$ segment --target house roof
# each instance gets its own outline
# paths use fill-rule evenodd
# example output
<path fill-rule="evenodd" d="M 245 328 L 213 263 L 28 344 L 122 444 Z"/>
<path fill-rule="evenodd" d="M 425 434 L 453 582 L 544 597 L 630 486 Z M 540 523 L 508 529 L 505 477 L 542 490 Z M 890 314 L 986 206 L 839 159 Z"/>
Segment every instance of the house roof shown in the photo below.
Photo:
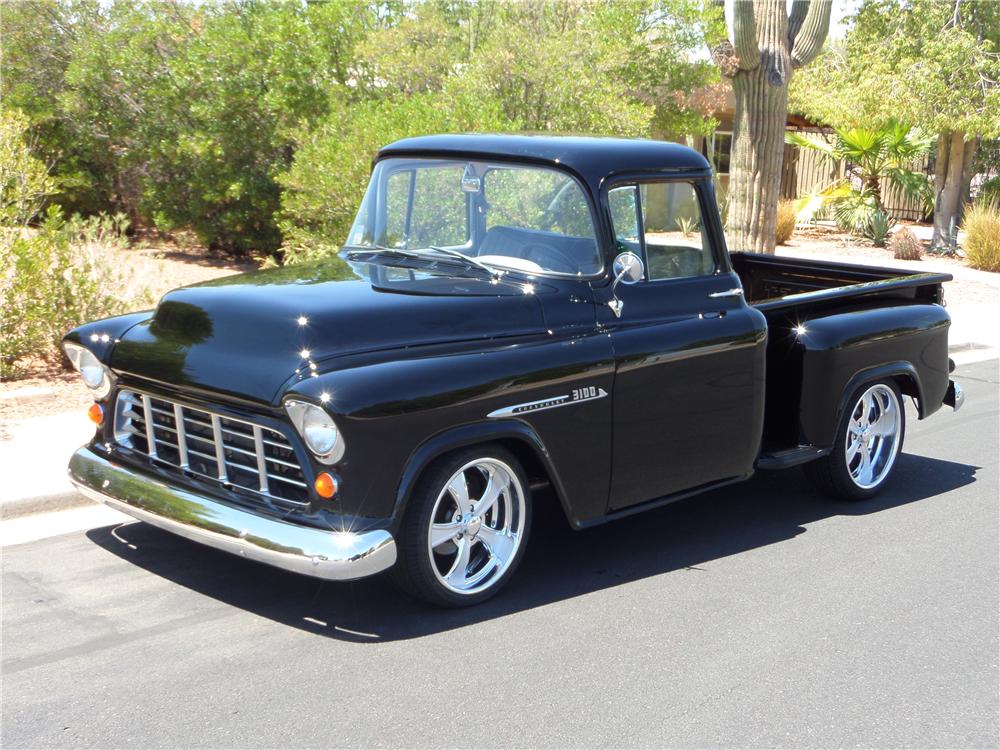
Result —
<path fill-rule="evenodd" d="M 393 156 L 453 156 L 462 158 L 509 159 L 525 160 L 569 168 L 596 185 L 610 174 L 654 171 L 661 172 L 701 172 L 709 170 L 709 164 L 701 154 L 685 146 L 665 141 L 600 137 L 509 134 L 423 135 L 401 140 L 380 149 L 377 159 Z"/>

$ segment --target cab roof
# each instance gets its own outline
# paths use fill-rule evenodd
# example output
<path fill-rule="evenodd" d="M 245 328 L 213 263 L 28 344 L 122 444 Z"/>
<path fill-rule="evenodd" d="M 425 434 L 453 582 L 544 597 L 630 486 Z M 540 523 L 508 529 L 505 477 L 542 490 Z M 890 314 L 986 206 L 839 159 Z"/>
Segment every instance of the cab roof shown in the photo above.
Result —
<path fill-rule="evenodd" d="M 703 155 L 685 146 L 665 141 L 601 137 L 513 134 L 460 134 L 418 136 L 397 141 L 379 150 L 377 159 L 395 156 L 428 156 L 530 161 L 569 168 L 596 186 L 605 178 L 613 174 L 650 172 L 695 173 L 709 173 L 710 167 Z"/>

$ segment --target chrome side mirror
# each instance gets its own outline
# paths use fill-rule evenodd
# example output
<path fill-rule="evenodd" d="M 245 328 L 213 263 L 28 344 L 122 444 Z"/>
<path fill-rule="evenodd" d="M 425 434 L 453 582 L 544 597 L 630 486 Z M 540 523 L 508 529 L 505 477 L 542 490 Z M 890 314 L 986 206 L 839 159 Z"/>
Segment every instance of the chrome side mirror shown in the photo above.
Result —
<path fill-rule="evenodd" d="M 622 301 L 616 296 L 616 288 L 620 283 L 633 284 L 641 280 L 644 275 L 644 263 L 636 253 L 626 251 L 617 255 L 613 262 L 612 270 L 614 277 L 611 288 L 612 300 L 608 304 L 616 318 L 620 318 L 623 306 Z"/>

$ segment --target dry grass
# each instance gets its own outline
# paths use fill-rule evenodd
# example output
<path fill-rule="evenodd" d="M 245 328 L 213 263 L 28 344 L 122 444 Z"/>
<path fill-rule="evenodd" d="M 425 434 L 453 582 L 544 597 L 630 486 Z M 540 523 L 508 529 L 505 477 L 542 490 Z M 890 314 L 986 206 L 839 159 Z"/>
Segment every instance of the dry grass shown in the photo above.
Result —
<path fill-rule="evenodd" d="M 787 200 L 779 201 L 778 207 L 776 231 L 776 240 L 777 244 L 782 245 L 786 244 L 794 232 L 796 220 L 795 201 Z"/>
<path fill-rule="evenodd" d="M 969 264 L 975 268 L 987 271 L 1000 271 L 1000 205 L 975 204 L 965 208 L 962 226 L 965 232 L 964 250 Z"/>

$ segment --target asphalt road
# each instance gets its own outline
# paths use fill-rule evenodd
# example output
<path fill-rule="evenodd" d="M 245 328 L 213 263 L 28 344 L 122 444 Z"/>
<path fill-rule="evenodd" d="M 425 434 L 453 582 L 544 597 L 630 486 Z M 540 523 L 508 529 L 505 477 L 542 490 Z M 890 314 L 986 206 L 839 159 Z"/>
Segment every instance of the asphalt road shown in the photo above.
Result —
<path fill-rule="evenodd" d="M 947 409 L 922 424 L 911 419 L 895 484 L 867 505 L 840 504 L 816 497 L 798 471 L 758 475 L 752 481 L 585 532 L 571 532 L 555 512 L 540 512 L 526 560 L 508 591 L 484 606 L 457 612 L 432 609 L 406 599 L 381 578 L 334 586 L 274 570 L 193 544 L 143 524 L 99 528 L 10 547 L 3 551 L 2 747 L 67 746 L 409 746 L 595 746 L 998 747 L 998 366 L 995 360 L 959 368 L 969 399 L 959 414 Z"/>

